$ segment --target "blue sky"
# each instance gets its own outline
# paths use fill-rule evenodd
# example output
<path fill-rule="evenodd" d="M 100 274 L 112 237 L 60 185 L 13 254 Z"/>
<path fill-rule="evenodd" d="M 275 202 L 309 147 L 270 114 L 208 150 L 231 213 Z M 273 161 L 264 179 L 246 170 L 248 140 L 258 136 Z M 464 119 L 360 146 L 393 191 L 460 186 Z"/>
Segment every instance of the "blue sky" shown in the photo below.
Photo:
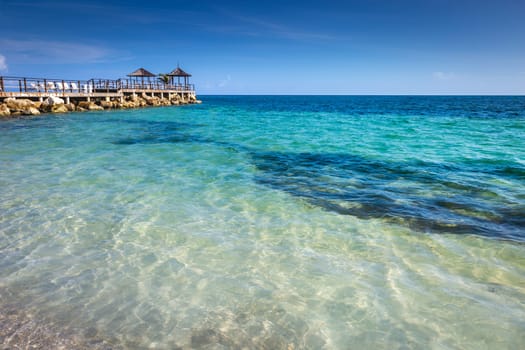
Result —
<path fill-rule="evenodd" d="M 85 79 L 97 77 L 119 78 L 141 66 L 155 73 L 169 72 L 178 64 L 192 75 L 198 94 L 525 94 L 525 1 L 416 0 L 322 1 L 156 1 L 44 1 L 0 0 L 0 74 L 4 75 Z"/>

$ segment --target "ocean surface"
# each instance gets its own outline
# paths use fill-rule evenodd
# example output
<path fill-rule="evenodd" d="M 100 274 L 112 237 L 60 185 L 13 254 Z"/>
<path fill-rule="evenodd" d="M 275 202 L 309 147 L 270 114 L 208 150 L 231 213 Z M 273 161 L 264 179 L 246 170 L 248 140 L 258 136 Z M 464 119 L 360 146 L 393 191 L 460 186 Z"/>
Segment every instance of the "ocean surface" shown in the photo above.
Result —
<path fill-rule="evenodd" d="M 202 105 L 68 114 L 0 121 L 0 344 L 33 344 L 53 334 L 78 348 L 149 349 L 203 348 L 208 349 L 519 349 L 525 345 L 525 97 L 448 97 L 204 96 Z"/>

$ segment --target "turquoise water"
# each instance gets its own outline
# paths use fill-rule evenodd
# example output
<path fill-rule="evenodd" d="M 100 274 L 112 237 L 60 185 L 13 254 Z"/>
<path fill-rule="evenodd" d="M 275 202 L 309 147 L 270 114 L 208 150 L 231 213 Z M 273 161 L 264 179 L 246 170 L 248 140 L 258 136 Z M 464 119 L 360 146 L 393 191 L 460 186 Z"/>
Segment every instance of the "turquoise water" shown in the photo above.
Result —
<path fill-rule="evenodd" d="M 0 121 L 0 306 L 19 309 L 40 323 L 61 329 L 84 344 L 107 344 L 115 348 L 184 348 L 337 349 L 358 348 L 517 349 L 525 343 L 525 97 L 297 97 L 203 97 L 203 105 L 61 115 Z"/>

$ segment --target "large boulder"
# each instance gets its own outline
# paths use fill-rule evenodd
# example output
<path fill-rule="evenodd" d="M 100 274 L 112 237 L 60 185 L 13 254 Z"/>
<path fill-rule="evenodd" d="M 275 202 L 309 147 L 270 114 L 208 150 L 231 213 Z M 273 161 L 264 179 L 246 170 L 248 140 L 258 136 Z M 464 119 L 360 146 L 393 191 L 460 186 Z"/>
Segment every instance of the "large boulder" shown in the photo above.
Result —
<path fill-rule="evenodd" d="M 64 101 L 64 100 L 58 97 L 52 96 L 50 96 L 42 102 L 42 105 L 57 105 L 66 103 Z"/>
<path fill-rule="evenodd" d="M 130 101 L 126 101 L 122 103 L 122 108 L 134 108 L 138 107 L 138 102 Z"/>
<path fill-rule="evenodd" d="M 86 110 L 87 110 L 89 106 L 92 102 L 86 101 L 80 101 L 77 106 L 78 107 L 82 108 Z"/>
<path fill-rule="evenodd" d="M 104 108 L 95 104 L 94 102 L 82 101 L 78 103 L 78 107 L 80 107 L 86 110 L 91 110 L 89 111 L 98 110 L 103 110 Z"/>
<path fill-rule="evenodd" d="M 104 110 L 104 108 L 93 103 L 94 104 L 91 104 L 88 108 L 88 110 L 93 111 L 100 110 Z"/>
<path fill-rule="evenodd" d="M 69 112 L 69 110 L 66 105 L 62 104 L 54 104 L 56 105 L 52 105 L 51 112 L 56 113 L 65 113 Z"/>
<path fill-rule="evenodd" d="M 24 109 L 23 108 L 22 113 L 24 115 L 40 115 L 40 111 L 35 107 L 28 107 Z"/>
<path fill-rule="evenodd" d="M 105 109 L 109 109 L 113 108 L 113 103 L 110 101 L 101 101 L 99 105 Z"/>
<path fill-rule="evenodd" d="M 8 108 L 15 111 L 22 111 L 30 107 L 35 107 L 35 106 L 34 102 L 28 99 L 22 99 L 8 98 L 4 100 L 4 102 Z"/>
<path fill-rule="evenodd" d="M 7 117 L 11 115 L 10 109 L 8 108 L 7 104 L 0 104 L 0 117 Z"/>
<path fill-rule="evenodd" d="M 40 106 L 40 110 L 44 112 L 63 113 L 64 100 L 58 97 L 54 96 L 50 96 L 44 100 L 41 104 Z"/>
<path fill-rule="evenodd" d="M 157 97 L 145 96 L 143 97 L 147 104 L 148 105 L 152 106 L 156 106 L 160 105 L 160 99 Z"/>
<path fill-rule="evenodd" d="M 112 108 L 119 109 L 123 108 L 123 103 L 125 102 L 118 100 L 114 100 L 110 103 L 112 103 Z"/>
<path fill-rule="evenodd" d="M 133 100 L 135 106 L 138 107 L 143 107 L 148 105 L 147 101 L 143 98 L 139 97 L 138 98 Z"/>

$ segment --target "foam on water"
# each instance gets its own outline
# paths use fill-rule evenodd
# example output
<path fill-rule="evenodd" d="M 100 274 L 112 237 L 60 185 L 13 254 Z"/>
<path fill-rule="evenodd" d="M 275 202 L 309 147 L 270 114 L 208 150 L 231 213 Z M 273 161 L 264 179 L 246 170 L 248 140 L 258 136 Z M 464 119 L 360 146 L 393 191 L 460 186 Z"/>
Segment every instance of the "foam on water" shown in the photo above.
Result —
<path fill-rule="evenodd" d="M 0 208 L 0 322 L 4 344 L 23 343 L 12 324 L 21 323 L 29 336 L 60 332 L 63 340 L 47 344 L 76 344 L 81 348 L 349 348 L 517 348 L 525 342 L 525 245 L 524 211 L 525 195 L 525 98 L 292 97 L 208 97 L 201 106 L 49 116 L 40 119 L 1 121 L 0 126 L 1 197 Z"/>

